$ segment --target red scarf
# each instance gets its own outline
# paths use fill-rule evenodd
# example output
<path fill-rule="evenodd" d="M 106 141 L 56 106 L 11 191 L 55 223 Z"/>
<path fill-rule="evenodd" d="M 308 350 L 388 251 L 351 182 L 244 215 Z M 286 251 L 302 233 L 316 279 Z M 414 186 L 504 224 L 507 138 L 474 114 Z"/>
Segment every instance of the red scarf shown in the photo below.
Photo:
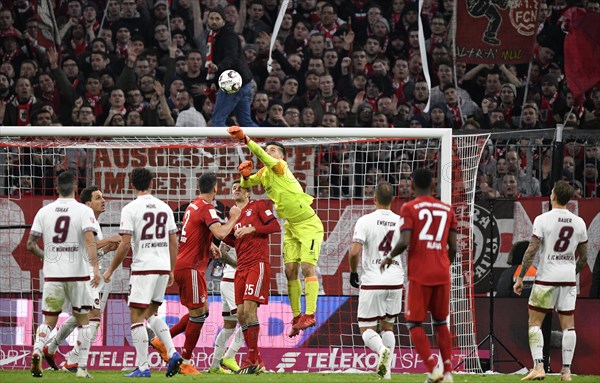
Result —
<path fill-rule="evenodd" d="M 218 33 L 211 30 L 209 33 L 207 41 L 208 54 L 207 52 L 205 67 L 208 69 L 207 76 L 207 80 L 211 80 L 215 78 L 215 74 L 210 71 L 209 66 L 209 65 L 214 63 L 212 62 L 213 56 L 213 45 L 215 38 Z"/>
<path fill-rule="evenodd" d="M 128 44 L 123 44 L 125 45 L 119 44 L 117 44 L 116 48 L 116 52 L 119 57 L 125 59 L 127 59 L 128 55 Z"/>
<path fill-rule="evenodd" d="M 458 105 L 454 107 L 447 105 L 448 109 L 452 112 L 453 116 L 453 122 L 454 128 L 459 129 L 462 127 L 462 117 Z"/>
<path fill-rule="evenodd" d="M 399 81 L 393 78 L 392 83 L 394 90 L 395 88 L 395 93 L 398 100 L 398 103 L 403 103 L 407 101 L 406 97 L 404 93 L 404 88 L 406 84 L 409 80 L 407 79 L 403 81 Z"/>
<path fill-rule="evenodd" d="M 333 48 L 333 44 L 332 39 L 339 27 L 339 24 L 335 21 L 331 28 L 328 28 L 324 26 L 321 22 L 319 22 L 316 28 L 321 32 L 323 33 L 325 38 L 326 44 L 326 48 L 329 49 Z"/>
<path fill-rule="evenodd" d="M 87 47 L 87 43 L 85 39 L 83 39 L 81 43 L 77 43 L 75 40 L 71 40 L 71 46 L 76 56 L 78 56 L 86 51 Z"/>
<path fill-rule="evenodd" d="M 22 103 L 15 99 L 15 103 L 17 108 L 17 126 L 26 126 L 30 124 L 30 109 L 33 102 L 33 96 L 29 100 L 24 103 Z"/>
<path fill-rule="evenodd" d="M 96 116 L 102 115 L 103 109 L 101 101 L 101 96 L 97 95 L 93 95 L 89 93 L 85 93 L 85 99 L 88 104 L 92 107 Z"/>
<path fill-rule="evenodd" d="M 556 93 L 549 99 L 543 96 L 542 97 L 541 102 L 540 115 L 540 119 L 546 127 L 552 127 L 553 123 L 553 103 L 557 100 L 558 96 L 558 92 L 554 92 Z"/>
<path fill-rule="evenodd" d="M 332 99 L 329 101 L 324 100 L 326 99 L 320 98 L 319 101 L 323 108 L 323 112 L 326 113 L 336 113 L 336 106 L 338 101 L 338 97 L 334 95 Z"/>

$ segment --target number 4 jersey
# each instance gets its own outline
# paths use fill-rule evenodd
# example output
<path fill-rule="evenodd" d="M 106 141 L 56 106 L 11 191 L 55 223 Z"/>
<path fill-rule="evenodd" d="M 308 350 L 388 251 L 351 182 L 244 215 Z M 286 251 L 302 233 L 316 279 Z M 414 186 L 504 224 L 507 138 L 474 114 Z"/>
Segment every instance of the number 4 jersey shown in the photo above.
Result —
<path fill-rule="evenodd" d="M 550 282 L 575 283 L 576 279 L 576 267 L 575 250 L 579 244 L 587 241 L 587 231 L 584 220 L 566 209 L 554 209 L 539 216 L 534 220 L 533 229 L 533 235 L 541 240 L 540 263 L 537 270 L 536 281 Z"/>
<path fill-rule="evenodd" d="M 432 286 L 450 283 L 450 263 L 447 246 L 449 231 L 452 230 L 456 231 L 456 222 L 454 214 L 450 206 L 433 197 L 427 196 L 420 196 L 402 206 L 400 214 L 404 220 L 401 231 L 408 230 L 412 231 L 408 252 L 407 272 L 409 281 L 415 281 L 426 286 Z"/>
<path fill-rule="evenodd" d="M 161 273 L 170 271 L 169 235 L 178 232 L 172 210 L 167 204 L 151 195 L 147 194 L 138 197 L 123 208 L 121 213 L 120 234 L 132 234 L 132 245 L 133 257 L 131 267 L 132 273 Z"/>

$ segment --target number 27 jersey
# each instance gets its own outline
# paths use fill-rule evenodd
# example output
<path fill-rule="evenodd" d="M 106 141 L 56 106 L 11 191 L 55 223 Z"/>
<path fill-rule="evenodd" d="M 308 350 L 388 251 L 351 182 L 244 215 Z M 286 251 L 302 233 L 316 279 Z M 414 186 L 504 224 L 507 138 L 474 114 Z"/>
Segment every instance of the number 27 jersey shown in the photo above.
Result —
<path fill-rule="evenodd" d="M 426 286 L 432 286 L 450 283 L 450 263 L 447 246 L 450 229 L 456 231 L 456 221 L 451 206 L 431 196 L 420 196 L 402 206 L 400 214 L 404 220 L 401 231 L 412 230 L 411 239 L 408 250 L 407 269 L 408 281 L 412 280 Z"/>

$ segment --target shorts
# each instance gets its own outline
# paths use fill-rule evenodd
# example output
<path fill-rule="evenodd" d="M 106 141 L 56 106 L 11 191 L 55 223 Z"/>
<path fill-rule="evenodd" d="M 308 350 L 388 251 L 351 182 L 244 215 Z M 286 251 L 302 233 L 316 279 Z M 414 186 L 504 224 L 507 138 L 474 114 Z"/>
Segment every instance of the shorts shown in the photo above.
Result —
<path fill-rule="evenodd" d="M 92 287 L 89 281 L 87 285 L 90 291 L 90 295 L 92 300 L 92 309 L 96 309 L 101 310 L 101 299 L 100 294 L 101 296 L 102 291 L 107 285 L 103 281 L 102 276 L 97 287 Z M 72 310 L 72 306 L 69 299 L 65 299 L 62 309 L 62 312 L 68 312 Z M 110 293 L 110 291 L 104 291 L 104 295 Z"/>
<path fill-rule="evenodd" d="M 402 305 L 402 285 L 398 285 L 387 288 L 379 286 L 375 288 L 370 286 L 361 286 L 359 293 L 358 307 L 357 314 L 359 327 L 371 327 L 376 326 L 378 320 L 383 320 L 390 323 L 394 323 L 397 316 L 401 313 Z"/>
<path fill-rule="evenodd" d="M 435 285 L 431 286 L 426 286 L 414 281 L 409 281 L 407 287 L 407 300 L 405 316 L 406 321 L 416 323 L 425 321 L 427 315 L 427 311 L 430 311 L 433 319 L 439 321 L 446 321 L 449 314 L 450 294 L 450 284 Z"/>
<path fill-rule="evenodd" d="M 324 237 L 324 230 L 323 225 L 319 217 L 316 214 L 304 221 L 296 223 L 285 222 L 284 227 L 285 228 L 283 249 L 284 255 L 284 264 L 305 262 L 313 265 L 317 264 L 319 258 L 321 247 Z"/>
<path fill-rule="evenodd" d="M 233 321 L 237 321 L 237 306 L 235 300 L 234 279 L 228 278 L 222 278 L 220 284 L 220 290 L 222 302 L 222 315 L 224 320 Z"/>
<path fill-rule="evenodd" d="M 128 305 L 131 307 L 143 309 L 148 308 L 152 304 L 160 305 L 164 301 L 164 297 L 169 278 L 169 274 L 139 274 L 130 276 Z"/>
<path fill-rule="evenodd" d="M 235 301 L 237 305 L 240 305 L 247 300 L 256 302 L 260 304 L 268 304 L 268 299 L 270 291 L 270 263 L 260 262 L 255 265 L 244 270 L 237 270 L 235 277 Z"/>
<path fill-rule="evenodd" d="M 528 303 L 530 309 L 536 311 L 548 313 L 553 311 L 554 308 L 560 315 L 573 315 L 575 309 L 577 293 L 577 288 L 575 284 L 571 286 L 559 286 L 543 284 L 535 282 L 530 295 Z"/>
<path fill-rule="evenodd" d="M 42 303 L 42 312 L 44 315 L 57 316 L 62 312 L 65 302 L 70 302 L 73 311 L 82 314 L 88 313 L 92 308 L 92 297 L 90 293 L 89 281 L 48 281 L 43 284 Z"/>
<path fill-rule="evenodd" d="M 179 294 L 182 305 L 189 309 L 201 308 L 207 306 L 208 299 L 208 295 L 205 272 L 195 269 L 183 269 L 174 271 L 174 279 L 179 288 Z"/>

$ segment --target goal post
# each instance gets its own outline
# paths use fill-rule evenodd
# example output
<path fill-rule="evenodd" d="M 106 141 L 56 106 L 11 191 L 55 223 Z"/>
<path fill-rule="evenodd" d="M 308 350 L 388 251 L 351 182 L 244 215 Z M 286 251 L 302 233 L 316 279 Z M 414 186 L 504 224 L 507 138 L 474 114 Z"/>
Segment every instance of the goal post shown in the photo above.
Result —
<path fill-rule="evenodd" d="M 270 249 L 272 271 L 270 304 L 258 310 L 261 327 L 260 345 L 268 369 L 279 371 L 369 370 L 373 368 L 373 354 L 364 347 L 356 322 L 357 290 L 349 285 L 348 253 L 356 219 L 374 210 L 373 191 L 377 181 L 386 180 L 394 184 L 395 196 L 392 209 L 397 212 L 403 202 L 410 198 L 410 173 L 416 168 L 426 166 L 435 173 L 437 195 L 444 201 L 453 205 L 458 221 L 458 256 L 452 267 L 452 284 L 450 325 L 453 336 L 454 364 L 467 371 L 481 372 L 477 351 L 473 298 L 472 219 L 477 169 L 482 149 L 489 135 L 453 136 L 451 129 L 357 128 L 243 128 L 246 134 L 260 143 L 276 139 L 289 148 L 286 161 L 307 192 L 315 197 L 314 207 L 325 225 L 325 239 L 317 266 L 320 288 L 316 327 L 293 339 L 287 338 L 291 316 L 281 255 L 282 234 L 272 235 Z M 253 157 L 247 148 L 230 139 L 225 128 L 129 127 L 28 127 L 0 127 L 0 168 L 4 178 L 0 186 L 0 243 L 2 267 L 0 273 L 0 331 L 3 355 L 31 348 L 33 331 L 41 319 L 41 264 L 25 250 L 28 231 L 37 210 L 54 197 L 52 188 L 53 176 L 65 169 L 74 168 L 78 173 L 80 187 L 98 184 L 107 200 L 107 210 L 99 217 L 105 236 L 118 233 L 121 209 L 134 198 L 128 182 L 129 172 L 136 167 L 149 167 L 156 175 L 153 193 L 170 204 L 179 220 L 185 205 L 195 196 L 198 176 L 207 171 L 215 172 L 219 179 L 218 207 L 224 211 L 232 205 L 230 183 L 238 177 L 237 164 Z M 128 310 L 126 306 L 130 258 L 113 275 L 112 291 L 107 301 L 99 336 L 94 343 L 94 348 L 108 352 L 123 368 L 132 365 Z M 195 363 L 200 368 L 208 368 L 216 335 L 222 326 L 218 269 L 206 271 L 212 311 L 195 353 Z M 425 366 L 417 359 L 402 315 L 396 324 L 397 346 L 392 372 L 421 372 Z M 172 287 L 160 312 L 171 325 L 186 312 Z M 252 199 L 267 199 L 265 191 L 259 187 L 253 189 Z M 20 360 L 0 368 L 27 368 Z M 435 339 L 432 322 L 425 323 L 427 335 Z M 91 368 L 104 368 L 98 360 L 91 360 Z M 106 267 L 112 257 L 109 253 L 101 262 Z M 182 337 L 177 337 L 174 344 L 182 346 Z M 59 351 L 69 351 L 66 343 Z M 160 366 L 158 358 L 150 364 Z"/>

